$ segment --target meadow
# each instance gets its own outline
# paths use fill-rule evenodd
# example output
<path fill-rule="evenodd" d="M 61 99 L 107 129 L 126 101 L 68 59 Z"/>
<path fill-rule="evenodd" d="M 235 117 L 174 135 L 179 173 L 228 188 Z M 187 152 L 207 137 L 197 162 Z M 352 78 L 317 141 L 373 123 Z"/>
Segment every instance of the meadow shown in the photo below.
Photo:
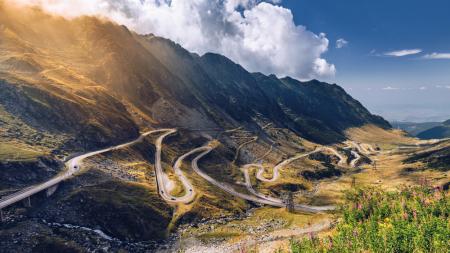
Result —
<path fill-rule="evenodd" d="M 302 240 L 292 240 L 290 244 L 292 252 L 296 253 L 317 252 L 434 252 L 438 253 L 445 252 L 450 252 L 450 200 L 447 192 L 440 188 L 433 188 L 425 181 L 419 186 L 405 187 L 395 192 L 385 192 L 378 188 L 359 188 L 346 192 L 344 204 L 339 208 L 342 215 L 333 231 L 327 235 L 317 236 L 311 234 Z"/>

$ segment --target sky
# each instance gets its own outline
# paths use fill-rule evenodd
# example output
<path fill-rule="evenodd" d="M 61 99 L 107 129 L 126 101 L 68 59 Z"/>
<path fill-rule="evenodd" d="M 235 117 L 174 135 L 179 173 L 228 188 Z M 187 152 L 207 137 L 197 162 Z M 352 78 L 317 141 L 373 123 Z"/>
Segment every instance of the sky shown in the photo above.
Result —
<path fill-rule="evenodd" d="M 450 1 L 444 0 L 427 1 L 423 0 L 347 0 L 343 1 L 331 0 L 283 0 L 280 5 L 291 10 L 294 15 L 295 23 L 303 25 L 315 33 L 325 33 L 330 43 L 328 51 L 321 56 L 337 68 L 334 76 L 323 80 L 338 83 L 373 112 L 381 115 L 390 120 L 411 121 L 439 121 L 450 118 Z"/>
<path fill-rule="evenodd" d="M 16 4 L 39 6 L 49 12 L 71 18 L 86 15 L 102 16 L 124 25 L 141 34 L 151 33 L 171 39 L 191 51 L 201 54 L 212 52 L 223 54 L 253 72 L 262 72 L 266 74 L 275 74 L 280 77 L 289 76 L 302 80 L 317 79 L 341 85 L 372 112 L 391 120 L 424 122 L 450 119 L 450 14 L 450 1 L 445 0 L 264 0 L 54 0 L 5 0 Z"/>

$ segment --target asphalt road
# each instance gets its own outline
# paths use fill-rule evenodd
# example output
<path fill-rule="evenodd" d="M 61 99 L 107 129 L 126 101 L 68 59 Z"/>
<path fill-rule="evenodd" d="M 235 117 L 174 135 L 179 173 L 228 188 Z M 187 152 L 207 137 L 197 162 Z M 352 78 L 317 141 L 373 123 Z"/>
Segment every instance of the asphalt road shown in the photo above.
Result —
<path fill-rule="evenodd" d="M 261 204 L 279 207 L 285 207 L 285 204 L 275 201 L 268 200 L 267 198 L 261 198 L 238 192 L 232 187 L 226 184 L 219 182 L 202 171 L 198 166 L 198 161 L 212 151 L 214 147 L 208 145 L 192 150 L 198 152 L 202 152 L 192 160 L 192 167 L 194 171 L 204 179 L 213 185 L 230 194 L 239 198 Z M 319 206 L 299 205 L 295 205 L 295 210 L 300 211 L 314 213 L 326 211 L 335 209 L 335 206 Z"/>
<path fill-rule="evenodd" d="M 43 183 L 28 187 L 20 191 L 0 199 L 0 210 L 8 206 L 18 202 L 35 194 L 42 191 L 50 188 L 71 177 L 81 169 L 82 163 L 83 160 L 89 157 L 130 146 L 142 141 L 145 137 L 153 133 L 165 131 L 165 128 L 160 130 L 155 130 L 147 132 L 139 136 L 136 140 L 123 144 L 88 153 L 75 157 L 66 162 L 65 165 L 67 169 L 66 171 L 47 181 Z"/>
<path fill-rule="evenodd" d="M 334 149 L 330 147 L 320 147 L 318 148 L 317 148 L 313 151 L 306 153 L 299 154 L 291 158 L 285 160 L 277 165 L 273 168 L 273 173 L 272 178 L 268 179 L 263 176 L 264 172 L 264 168 L 263 167 L 258 165 L 259 169 L 256 176 L 258 180 L 265 182 L 273 182 L 279 179 L 279 170 L 290 163 L 291 163 L 296 160 L 306 157 L 312 154 L 328 150 L 332 152 L 339 157 L 340 161 L 339 160 L 339 165 L 341 165 L 345 163 L 345 158 Z"/>
<path fill-rule="evenodd" d="M 200 170 L 198 166 L 198 161 L 213 150 L 213 146 L 205 146 L 194 149 L 178 158 L 173 167 L 175 173 L 179 178 L 185 189 L 185 195 L 178 197 L 172 196 L 166 186 L 170 183 L 169 180 L 162 167 L 161 158 L 163 140 L 168 136 L 177 132 L 177 129 L 159 129 L 144 133 L 135 140 L 127 143 L 87 153 L 73 158 L 65 163 L 67 170 L 54 178 L 44 183 L 29 187 L 13 194 L 0 199 L 0 209 L 4 208 L 42 191 L 50 188 L 71 177 L 80 170 L 84 159 L 103 153 L 128 147 L 142 141 L 146 136 L 156 133 L 164 133 L 158 137 L 155 143 L 156 148 L 155 159 L 155 168 L 158 190 L 162 198 L 168 202 L 179 203 L 189 203 L 195 198 L 195 191 L 192 185 L 182 172 L 180 168 L 185 158 L 195 153 L 202 152 L 192 160 L 192 167 L 194 171 L 210 183 L 230 194 L 243 199 L 257 203 L 262 204 L 281 207 L 285 206 L 280 199 L 273 198 L 254 191 L 251 185 L 249 176 L 247 171 L 246 176 L 247 187 L 254 196 L 238 192 L 229 185 L 219 182 Z M 262 166 L 254 164 L 246 166 L 256 166 L 260 168 L 256 177 L 261 181 L 272 182 L 279 178 L 279 169 L 296 160 L 307 156 L 313 153 L 319 152 L 329 148 L 319 148 L 314 151 L 307 153 L 297 155 L 278 164 L 273 170 L 273 176 L 270 180 L 263 177 L 264 169 Z M 295 208 L 300 211 L 313 212 L 318 212 L 335 209 L 333 206 L 322 207 L 303 205 L 296 205 Z"/>
<path fill-rule="evenodd" d="M 330 151 L 340 158 L 338 165 L 343 165 L 345 162 L 345 158 L 339 153 L 334 149 L 330 147 L 320 147 L 315 150 L 308 153 L 300 154 L 293 157 L 289 159 L 287 159 L 280 163 L 273 169 L 274 173 L 274 177 L 271 179 L 267 179 L 261 176 L 264 172 L 264 167 L 260 164 L 249 164 L 245 165 L 240 169 L 244 172 L 245 183 L 247 190 L 254 195 L 262 199 L 273 202 L 278 203 L 283 203 L 283 200 L 276 198 L 271 197 L 258 192 L 252 186 L 250 177 L 249 173 L 249 169 L 252 167 L 260 168 L 257 173 L 257 178 L 261 181 L 272 182 L 278 179 L 279 175 L 279 169 L 296 160 L 311 155 L 311 154 L 327 150 Z M 260 179 L 263 178 L 263 180 Z"/>

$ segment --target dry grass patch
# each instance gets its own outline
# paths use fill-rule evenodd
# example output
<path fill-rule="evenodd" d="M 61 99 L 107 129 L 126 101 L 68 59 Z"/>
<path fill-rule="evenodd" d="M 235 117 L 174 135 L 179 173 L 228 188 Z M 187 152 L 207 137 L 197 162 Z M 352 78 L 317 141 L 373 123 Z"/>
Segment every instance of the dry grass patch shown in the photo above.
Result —
<path fill-rule="evenodd" d="M 27 145 L 26 144 L 11 142 L 3 142 L 5 143 L 0 143 L 0 161 L 29 161 L 34 160 L 40 156 L 44 155 L 47 153 L 45 150 Z"/>

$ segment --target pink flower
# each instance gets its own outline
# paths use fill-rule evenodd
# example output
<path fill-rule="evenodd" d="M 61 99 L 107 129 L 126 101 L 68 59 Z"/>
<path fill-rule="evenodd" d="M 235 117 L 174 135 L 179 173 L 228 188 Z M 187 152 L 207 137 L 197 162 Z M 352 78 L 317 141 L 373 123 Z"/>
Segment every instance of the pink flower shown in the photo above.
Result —
<path fill-rule="evenodd" d="M 360 210 L 362 209 L 362 204 L 360 203 L 357 204 L 357 209 Z"/>
<path fill-rule="evenodd" d="M 329 246 L 328 244 L 330 250 L 331 249 L 333 248 L 333 238 L 330 236 L 328 236 L 329 242 Z"/>
<path fill-rule="evenodd" d="M 403 215 L 403 217 L 405 220 L 408 219 L 409 215 L 408 217 L 408 213 L 404 212 Z"/>

